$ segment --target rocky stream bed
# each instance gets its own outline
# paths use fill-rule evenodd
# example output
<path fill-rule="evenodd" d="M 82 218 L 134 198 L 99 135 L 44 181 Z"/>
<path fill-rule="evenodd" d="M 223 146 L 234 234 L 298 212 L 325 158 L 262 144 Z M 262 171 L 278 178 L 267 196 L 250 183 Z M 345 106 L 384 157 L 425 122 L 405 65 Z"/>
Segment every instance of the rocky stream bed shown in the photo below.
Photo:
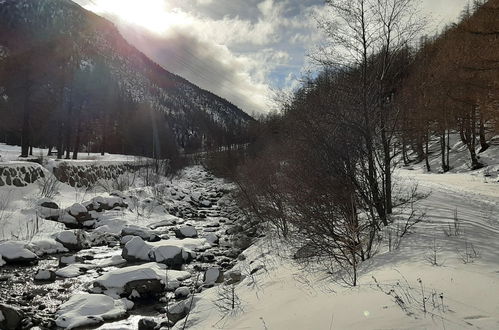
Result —
<path fill-rule="evenodd" d="M 230 271 L 239 260 L 245 257 L 240 253 L 250 245 L 256 234 L 234 202 L 231 192 L 233 185 L 210 174 L 200 167 L 186 169 L 180 179 L 150 187 L 136 188 L 123 192 L 118 191 L 95 197 L 88 201 L 61 208 L 51 200 L 43 199 L 37 202 L 37 213 L 46 221 L 54 221 L 64 224 L 65 229 L 28 242 L 0 241 L 0 294 L 0 329 L 169 329 L 184 318 L 192 305 L 193 295 L 222 283 L 237 283 L 245 276 L 238 271 Z"/>

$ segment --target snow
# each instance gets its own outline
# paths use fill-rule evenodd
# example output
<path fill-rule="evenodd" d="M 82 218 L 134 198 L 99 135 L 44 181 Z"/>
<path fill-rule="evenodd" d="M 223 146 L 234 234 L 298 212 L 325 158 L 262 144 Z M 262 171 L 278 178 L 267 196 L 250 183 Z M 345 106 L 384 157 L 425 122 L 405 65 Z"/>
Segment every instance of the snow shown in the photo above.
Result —
<path fill-rule="evenodd" d="M 0 253 L 0 267 L 5 265 L 6 263 L 3 259 L 2 255 Z"/>
<path fill-rule="evenodd" d="M 64 160 L 64 162 L 75 163 L 95 163 L 95 161 L 108 162 L 123 162 L 134 161 L 135 157 L 131 156 L 114 154 L 106 154 L 102 157 L 100 153 L 81 153 L 77 156 L 79 156 L 80 160 Z M 21 152 L 21 147 L 19 146 L 6 145 L 5 143 L 0 143 L 0 154 L 2 157 L 3 161 L 17 161 Z M 46 157 L 49 149 L 37 148 L 33 148 L 33 157 Z"/>
<path fill-rule="evenodd" d="M 0 244 L 0 254 L 4 260 L 32 260 L 37 259 L 37 255 L 26 248 L 26 244 L 24 242 L 8 241 Z"/>
<path fill-rule="evenodd" d="M 66 329 L 72 329 L 80 327 L 98 325 L 107 320 L 114 320 L 126 316 L 127 311 L 133 307 L 133 303 L 125 299 L 115 300 L 107 296 L 100 294 L 78 294 L 72 296 L 67 302 L 60 306 L 56 314 L 56 326 Z"/>
<path fill-rule="evenodd" d="M 131 266 L 107 272 L 94 281 L 94 286 L 105 288 L 105 294 L 116 297 L 123 293 L 125 285 L 128 283 L 139 280 L 158 280 L 163 283 L 167 282 L 184 280 L 191 277 L 189 272 L 184 271 L 166 270 L 165 265 L 152 262 L 135 266 Z"/>
<path fill-rule="evenodd" d="M 64 253 L 70 251 L 61 244 L 53 239 L 48 238 L 46 239 L 38 239 L 31 242 L 26 245 L 26 248 L 30 250 L 39 256 L 42 256 L 47 254 L 51 254 Z"/>
<path fill-rule="evenodd" d="M 79 203 L 74 203 L 69 209 L 69 213 L 73 216 L 77 216 L 80 214 L 82 214 L 87 213 L 87 209 L 81 204 Z"/>
<path fill-rule="evenodd" d="M 271 238 L 261 240 L 244 252 L 247 259 L 238 263 L 235 268 L 243 274 L 243 281 L 235 286 L 236 293 L 243 304 L 244 312 L 225 315 L 212 302 L 218 299 L 217 289 L 206 290 L 199 294 L 196 308 L 189 314 L 188 329 L 321 329 L 467 329 L 471 328 L 496 329 L 499 322 L 499 276 L 499 220 L 499 184 L 476 173 L 429 174 L 415 170 L 400 169 L 395 173 L 400 187 L 408 187 L 418 182 L 420 193 L 432 192 L 430 196 L 421 202 L 420 209 L 426 213 L 426 221 L 417 225 L 414 232 L 403 239 L 400 249 L 389 252 L 384 241 L 377 255 L 361 265 L 359 286 L 355 288 L 344 287 L 312 262 L 308 265 L 298 265 L 287 255 L 290 247 Z M 440 266 L 433 266 L 426 260 L 435 239 L 438 245 Z M 479 254 L 472 262 L 464 263 L 461 257 L 465 247 L 471 243 Z M 445 232 L 449 225 L 453 226 L 455 209 L 463 234 L 449 237 Z M 395 292 L 404 298 L 406 311 L 399 307 L 394 298 Z M 422 309 L 421 283 L 428 303 L 426 314 Z M 251 274 L 256 265 L 262 266 L 262 270 Z M 443 293 L 443 306 L 439 306 L 439 295 Z M 415 300 L 405 298 L 404 293 L 410 294 Z M 377 287 L 374 277 L 380 285 L 381 289 Z"/>
<path fill-rule="evenodd" d="M 86 264 L 77 263 L 73 263 L 56 271 L 56 275 L 60 277 L 67 278 L 74 278 L 79 276 L 85 273 L 90 269 L 95 268 L 95 266 Z"/>
<path fill-rule="evenodd" d="M 76 245 L 78 244 L 78 240 L 77 236 L 75 232 L 70 230 L 66 230 L 57 234 L 55 237 L 58 242 L 65 243 L 69 244 Z"/>

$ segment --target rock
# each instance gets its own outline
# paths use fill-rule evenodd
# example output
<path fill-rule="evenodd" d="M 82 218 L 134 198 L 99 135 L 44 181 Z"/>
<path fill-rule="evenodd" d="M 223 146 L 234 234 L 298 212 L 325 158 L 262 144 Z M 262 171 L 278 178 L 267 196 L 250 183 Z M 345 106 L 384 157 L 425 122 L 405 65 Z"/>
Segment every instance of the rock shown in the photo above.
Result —
<path fill-rule="evenodd" d="M 204 238 L 212 245 L 217 245 L 219 241 L 219 237 L 215 234 L 211 233 L 207 234 L 205 234 Z"/>
<path fill-rule="evenodd" d="M 234 225 L 227 229 L 226 232 L 229 235 L 231 235 L 242 232 L 244 230 L 242 226 L 240 225 Z"/>
<path fill-rule="evenodd" d="M 190 226 L 187 226 L 176 229 L 175 228 L 175 233 L 176 237 L 181 239 L 186 238 L 194 238 L 198 237 L 198 233 L 196 229 L 194 227 Z"/>
<path fill-rule="evenodd" d="M 66 230 L 55 235 L 55 240 L 60 243 L 66 248 L 71 251 L 78 251 L 89 248 L 90 244 L 88 234 L 83 230 Z"/>
<path fill-rule="evenodd" d="M 19 187 L 23 187 L 27 185 L 21 181 L 18 177 L 15 177 L 12 182 L 14 186 Z"/>
<path fill-rule="evenodd" d="M 234 246 L 237 248 L 244 250 L 251 246 L 252 242 L 251 238 L 245 235 L 239 235 L 233 239 Z"/>
<path fill-rule="evenodd" d="M 191 292 L 189 288 L 184 286 L 185 287 L 180 287 L 175 290 L 174 294 L 176 299 L 183 299 L 187 298 L 190 294 Z"/>
<path fill-rule="evenodd" d="M 179 302 L 169 307 L 167 313 L 168 320 L 174 323 L 176 323 L 185 317 L 186 317 L 190 309 L 191 304 L 190 303 L 190 299 L 188 299 Z"/>
<path fill-rule="evenodd" d="M 59 207 L 55 202 L 51 201 L 45 201 L 41 203 L 40 206 L 45 208 L 54 209 L 59 209 Z"/>
<path fill-rule="evenodd" d="M 115 297 L 126 297 L 137 298 L 141 296 L 154 296 L 162 293 L 165 289 L 165 281 L 168 277 L 168 282 L 173 281 L 178 281 L 191 277 L 190 273 L 181 271 L 166 270 L 166 266 L 155 263 L 148 263 L 142 265 L 126 267 L 110 271 L 101 276 L 94 281 L 93 285 L 95 289 L 99 289 L 106 294 Z"/>
<path fill-rule="evenodd" d="M 34 261 L 38 259 L 38 256 L 27 248 L 25 243 L 14 241 L 8 241 L 0 244 L 0 254 L 3 260 L 7 263 L 29 263 Z"/>
<path fill-rule="evenodd" d="M 240 249 L 232 248 L 225 252 L 225 256 L 229 257 L 230 258 L 234 258 L 234 259 L 238 257 L 242 251 Z"/>
<path fill-rule="evenodd" d="M 157 295 L 161 293 L 165 290 L 165 285 L 161 279 L 141 279 L 137 280 L 128 281 L 123 288 L 123 293 L 121 294 L 125 297 L 128 297 L 133 300 L 135 298 L 140 298 L 146 296 L 153 296 Z"/>
<path fill-rule="evenodd" d="M 138 226 L 133 225 L 129 225 L 129 226 L 124 227 L 121 232 L 121 236 L 137 236 L 141 238 L 146 241 L 151 241 L 151 238 L 155 235 L 150 229 Z"/>
<path fill-rule="evenodd" d="M 8 305 L 0 304 L 0 329 L 5 330 L 16 330 L 21 328 L 21 324 L 24 317 L 22 312 L 16 308 Z"/>
<path fill-rule="evenodd" d="M 94 327 L 103 323 L 106 321 L 119 319 L 127 315 L 127 311 L 133 307 L 133 303 L 126 299 L 115 300 L 107 296 L 100 294 L 77 294 L 72 296 L 68 301 L 60 306 L 56 313 L 56 318 L 55 322 L 58 327 L 66 329 L 71 329 L 85 327 Z"/>
<path fill-rule="evenodd" d="M 76 203 L 71 206 L 71 207 L 67 209 L 68 213 L 76 219 L 78 223 L 82 223 L 88 220 L 91 220 L 92 218 L 89 213 L 86 207 L 81 204 L 77 203 Z"/>
<path fill-rule="evenodd" d="M 222 271 L 218 268 L 208 268 L 204 274 L 203 280 L 203 284 L 207 286 L 211 286 L 215 284 L 216 283 L 222 283 L 224 279 L 224 275 Z"/>
<path fill-rule="evenodd" d="M 34 276 L 34 280 L 37 281 L 50 282 L 54 282 L 56 279 L 56 275 L 54 271 L 48 270 L 39 269 L 35 274 Z"/>
<path fill-rule="evenodd" d="M 150 261 L 149 253 L 153 247 L 146 243 L 139 237 L 135 236 L 129 240 L 125 245 L 122 250 L 122 256 L 125 260 L 130 261 Z"/>
<path fill-rule="evenodd" d="M 101 212 L 105 210 L 111 210 L 117 207 L 124 208 L 128 207 L 128 205 L 124 202 L 122 198 L 120 197 L 113 196 L 109 197 L 97 196 L 99 197 L 94 197 L 91 201 L 86 203 L 85 205 L 88 211 L 96 211 Z"/>
<path fill-rule="evenodd" d="M 161 263 L 165 264 L 169 267 L 175 268 L 183 265 L 188 259 L 188 254 L 181 248 L 177 246 L 160 246 L 151 250 L 149 255 L 151 260 Z"/>
<path fill-rule="evenodd" d="M 143 318 L 145 319 L 140 319 L 138 323 L 138 330 L 154 330 L 158 328 L 158 324 L 154 319 L 148 318 Z"/>
<path fill-rule="evenodd" d="M 227 284 L 234 284 L 240 282 L 242 279 L 242 273 L 238 270 L 231 270 L 227 272 L 226 272 L 224 276 Z"/>

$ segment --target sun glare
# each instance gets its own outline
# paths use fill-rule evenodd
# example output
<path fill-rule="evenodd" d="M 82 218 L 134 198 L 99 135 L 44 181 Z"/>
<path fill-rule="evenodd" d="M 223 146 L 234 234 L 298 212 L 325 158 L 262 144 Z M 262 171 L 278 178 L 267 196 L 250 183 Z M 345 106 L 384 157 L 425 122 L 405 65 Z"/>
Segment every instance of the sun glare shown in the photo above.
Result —
<path fill-rule="evenodd" d="M 126 22 L 144 27 L 153 32 L 160 33 L 165 33 L 170 27 L 187 24 L 188 19 L 185 14 L 174 9 L 168 8 L 163 0 L 145 0 L 141 1 L 133 0 L 96 0 L 85 8 L 99 14 L 106 14 L 115 15 Z"/>

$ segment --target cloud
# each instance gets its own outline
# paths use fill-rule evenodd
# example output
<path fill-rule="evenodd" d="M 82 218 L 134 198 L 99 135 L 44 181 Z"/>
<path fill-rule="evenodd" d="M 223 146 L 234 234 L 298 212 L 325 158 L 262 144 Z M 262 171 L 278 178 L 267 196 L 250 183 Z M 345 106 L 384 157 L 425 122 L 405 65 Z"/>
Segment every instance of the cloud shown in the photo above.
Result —
<path fill-rule="evenodd" d="M 126 39 L 147 55 L 170 71 L 184 77 L 192 82 L 225 98 L 250 113 L 266 113 L 272 106 L 273 91 L 277 89 L 292 89 L 309 66 L 306 55 L 308 51 L 320 43 L 322 36 L 317 30 L 314 18 L 324 6 L 323 0 L 143 0 L 73 0 L 89 9 L 115 22 Z M 422 0 L 425 13 L 435 16 L 445 23 L 455 18 L 467 0 Z"/>
<path fill-rule="evenodd" d="M 272 106 L 273 90 L 293 85 L 289 78 L 289 71 L 298 76 L 303 65 L 307 44 L 293 42 L 293 36 L 300 34 L 304 40 L 311 40 L 315 30 L 310 9 L 315 6 L 322 6 L 322 0 L 249 0 L 245 1 L 223 0 L 146 0 L 139 2 L 132 0 L 74 0 L 81 5 L 113 21 L 127 40 L 166 69 L 183 77 L 205 89 L 209 90 L 227 99 L 250 113 L 266 113 Z"/>

